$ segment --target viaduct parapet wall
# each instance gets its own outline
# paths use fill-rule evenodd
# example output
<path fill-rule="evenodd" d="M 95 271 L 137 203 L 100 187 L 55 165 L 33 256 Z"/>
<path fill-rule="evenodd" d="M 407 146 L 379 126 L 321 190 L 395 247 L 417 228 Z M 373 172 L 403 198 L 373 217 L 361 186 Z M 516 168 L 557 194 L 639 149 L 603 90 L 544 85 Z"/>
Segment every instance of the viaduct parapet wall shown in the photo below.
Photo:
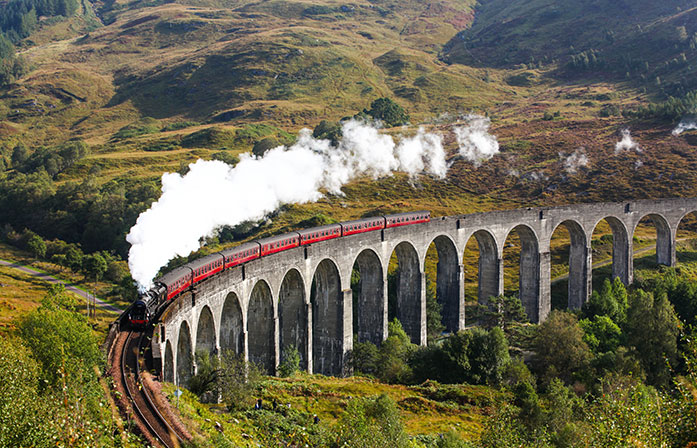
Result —
<path fill-rule="evenodd" d="M 697 199 L 668 199 L 613 203 L 580 204 L 549 208 L 531 208 L 432 218 L 430 222 L 352 235 L 274 254 L 225 271 L 199 284 L 194 292 L 185 292 L 169 306 L 161 318 L 152 351 L 160 355 L 164 380 L 186 385 L 196 368 L 194 352 L 204 351 L 214 354 L 231 349 L 273 374 L 287 349 L 293 345 L 300 353 L 302 368 L 310 372 L 337 375 L 345 374 L 345 360 L 355 341 L 379 343 L 387 337 L 388 307 L 387 271 L 390 258 L 394 252 L 398 260 L 394 313 L 414 343 L 426 344 L 426 293 L 424 269 L 427 250 L 434 242 L 438 253 L 436 298 L 443 305 L 442 315 L 447 331 L 456 331 L 465 327 L 463 254 L 467 243 L 474 236 L 479 248 L 478 298 L 482 304 L 490 297 L 503 294 L 503 248 L 509 233 L 516 231 L 520 239 L 520 273 L 519 296 L 531 322 L 542 322 L 550 312 L 550 239 L 558 226 L 565 226 L 570 235 L 568 304 L 571 309 L 580 308 L 591 294 L 592 262 L 591 237 L 599 221 L 606 220 L 613 233 L 612 275 L 629 285 L 633 279 L 633 235 L 639 221 L 646 217 L 653 221 L 657 234 L 656 258 L 658 263 L 673 266 L 676 261 L 675 243 L 678 225 L 685 215 L 697 210 Z M 359 286 L 352 292 L 350 279 L 355 264 L 360 274 Z"/>

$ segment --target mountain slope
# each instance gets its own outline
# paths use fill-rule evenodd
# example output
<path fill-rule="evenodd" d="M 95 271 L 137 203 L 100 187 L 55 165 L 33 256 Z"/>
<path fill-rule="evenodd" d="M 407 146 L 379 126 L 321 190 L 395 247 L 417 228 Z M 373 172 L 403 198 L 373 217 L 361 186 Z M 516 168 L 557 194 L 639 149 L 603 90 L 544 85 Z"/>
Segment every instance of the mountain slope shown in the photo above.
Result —
<path fill-rule="evenodd" d="M 493 67 L 511 67 L 517 65 L 540 66 L 559 65 L 555 76 L 564 79 L 609 79 L 631 82 L 670 94 L 682 94 L 697 87 L 694 72 L 697 65 L 697 3 L 688 0 L 650 1 L 583 0 L 579 1 L 521 0 L 513 2 L 500 0 L 482 1 L 472 27 L 462 31 L 446 45 L 442 57 L 448 62 Z"/>

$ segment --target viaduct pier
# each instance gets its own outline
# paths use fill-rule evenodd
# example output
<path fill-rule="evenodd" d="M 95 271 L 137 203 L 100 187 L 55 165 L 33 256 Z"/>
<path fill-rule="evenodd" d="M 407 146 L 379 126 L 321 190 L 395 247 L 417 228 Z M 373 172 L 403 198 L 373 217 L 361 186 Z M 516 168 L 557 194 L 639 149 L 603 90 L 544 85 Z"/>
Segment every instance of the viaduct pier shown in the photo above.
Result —
<path fill-rule="evenodd" d="M 667 199 L 613 203 L 580 204 L 558 207 L 521 209 L 432 218 L 430 222 L 357 234 L 300 247 L 264 257 L 219 273 L 174 300 L 161 316 L 152 343 L 154 356 L 159 360 L 165 380 L 185 385 L 195 370 L 195 353 L 202 351 L 214 354 L 231 349 L 273 374 L 287 348 L 294 345 L 301 355 L 301 367 L 309 372 L 330 375 L 344 375 L 344 362 L 355 341 L 379 343 L 387 337 L 388 307 L 387 269 L 393 252 L 398 260 L 395 313 L 414 344 L 426 344 L 426 294 L 424 269 L 427 250 L 433 242 L 438 252 L 436 292 L 447 331 L 456 331 L 465 327 L 463 254 L 468 241 L 474 237 L 479 247 L 478 296 L 480 303 L 503 293 L 503 247 L 509 234 L 516 232 L 521 240 L 519 296 L 530 320 L 541 323 L 550 312 L 550 239 L 558 226 L 564 226 L 570 234 L 568 308 L 581 308 L 591 293 L 592 261 L 591 238 L 597 224 L 605 219 L 613 234 L 612 275 L 629 285 L 633 279 L 633 234 L 639 222 L 648 217 L 654 224 L 657 236 L 656 257 L 658 263 L 673 266 L 676 262 L 675 242 L 678 225 L 686 215 L 697 210 L 697 199 Z M 351 279 L 354 264 L 360 273 L 358 288 L 352 292 Z"/>

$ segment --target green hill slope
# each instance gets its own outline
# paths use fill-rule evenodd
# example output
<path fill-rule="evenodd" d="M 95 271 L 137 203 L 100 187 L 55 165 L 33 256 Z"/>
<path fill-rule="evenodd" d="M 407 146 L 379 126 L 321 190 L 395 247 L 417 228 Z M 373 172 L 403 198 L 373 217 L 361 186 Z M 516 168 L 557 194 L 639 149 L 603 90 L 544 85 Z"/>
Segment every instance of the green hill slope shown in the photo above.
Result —
<path fill-rule="evenodd" d="M 565 1 L 531 0 L 509 1 L 490 0 L 481 2 L 472 27 L 459 33 L 444 47 L 443 60 L 477 66 L 508 67 L 524 64 L 531 67 L 557 65 L 559 69 L 555 75 L 563 79 L 605 79 L 631 81 L 636 85 L 653 87 L 671 94 L 683 94 L 697 85 L 693 75 L 697 62 L 697 6 L 693 1 L 673 0 L 664 2 L 642 1 L 631 2 L 604 0 Z"/>

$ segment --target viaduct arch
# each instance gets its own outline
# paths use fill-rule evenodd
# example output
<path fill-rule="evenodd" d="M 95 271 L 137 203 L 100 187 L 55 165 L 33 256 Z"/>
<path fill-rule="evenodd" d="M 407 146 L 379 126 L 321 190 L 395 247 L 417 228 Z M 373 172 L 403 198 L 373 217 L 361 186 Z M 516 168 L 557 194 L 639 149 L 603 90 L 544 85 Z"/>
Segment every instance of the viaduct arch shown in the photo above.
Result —
<path fill-rule="evenodd" d="M 426 299 L 424 265 L 429 246 L 434 242 L 438 253 L 436 298 L 443 306 L 443 322 L 449 332 L 465 327 L 463 257 L 466 243 L 474 237 L 479 248 L 478 301 L 485 305 L 489 297 L 503 294 L 503 249 L 508 234 L 517 231 L 521 242 L 519 295 L 530 320 L 536 322 L 544 321 L 551 309 L 550 290 L 550 239 L 559 226 L 565 226 L 570 235 L 568 304 L 570 308 L 580 308 L 590 296 L 592 273 L 591 235 L 598 223 L 604 219 L 610 225 L 613 235 L 612 275 L 627 284 L 633 281 L 632 237 L 638 223 L 647 216 L 654 222 L 657 235 L 657 263 L 672 266 L 676 263 L 675 249 L 676 231 L 683 217 L 697 210 L 697 199 L 665 199 L 614 203 L 580 204 L 548 208 L 531 208 L 432 218 L 430 222 L 357 234 L 288 250 L 229 269 L 199 284 L 194 293 L 187 291 L 170 304 L 159 322 L 158 338 L 153 339 L 153 353 L 158 354 L 165 379 L 185 385 L 195 370 L 195 350 L 202 350 L 213 354 L 231 350 L 260 365 L 269 373 L 274 373 L 289 347 L 294 346 L 300 354 L 302 368 L 310 372 L 344 376 L 346 357 L 353 347 L 354 340 L 378 343 L 387 337 L 388 307 L 387 273 L 390 258 L 394 253 L 398 259 L 397 294 L 394 312 L 414 343 L 426 344 Z M 352 292 L 351 278 L 354 265 L 360 273 L 360 279 Z"/>

